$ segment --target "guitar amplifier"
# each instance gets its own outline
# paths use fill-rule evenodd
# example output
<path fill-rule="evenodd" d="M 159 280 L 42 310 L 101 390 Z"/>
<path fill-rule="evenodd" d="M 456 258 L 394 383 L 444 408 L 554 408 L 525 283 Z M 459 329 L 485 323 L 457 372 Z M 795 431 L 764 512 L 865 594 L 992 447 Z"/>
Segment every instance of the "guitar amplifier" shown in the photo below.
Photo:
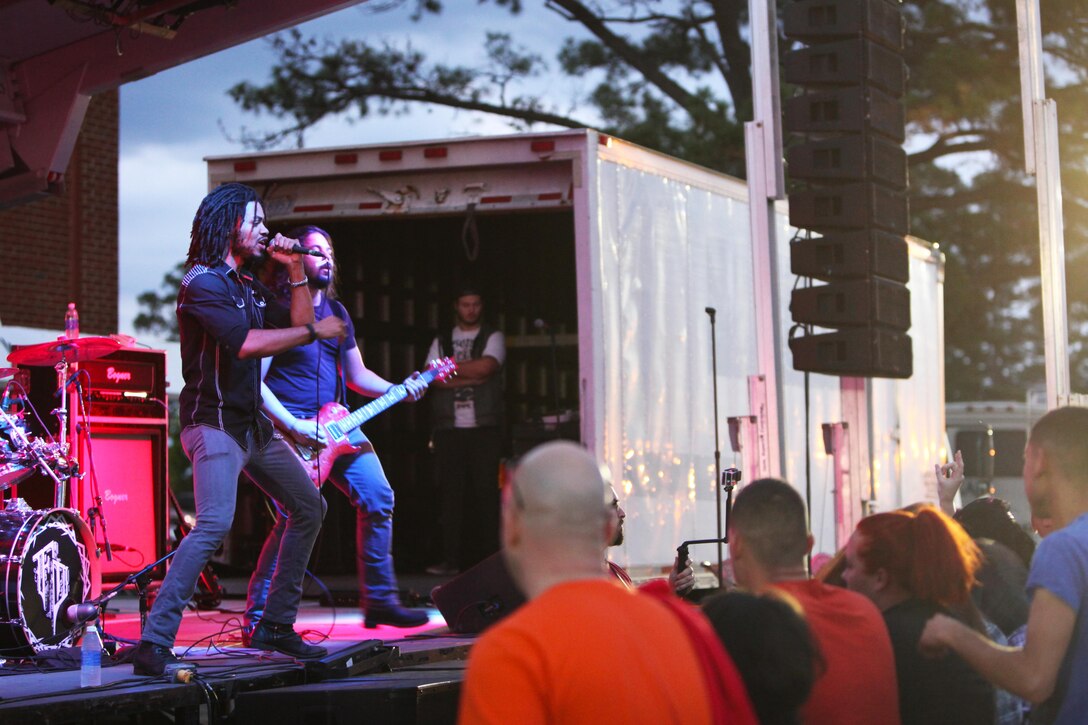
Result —
<path fill-rule="evenodd" d="M 83 390 L 88 422 L 124 423 L 138 421 L 142 425 L 157 424 L 167 426 L 168 414 L 166 399 L 166 351 L 134 348 L 123 348 L 100 358 L 79 363 L 77 376 Z M 58 405 L 56 373 L 52 367 L 42 366 L 25 367 L 30 373 L 30 399 L 51 434 L 57 434 L 57 419 L 49 413 Z M 37 421 L 27 421 L 35 434 L 41 434 Z M 83 411 L 76 410 L 71 413 L 82 417 Z"/>
<path fill-rule="evenodd" d="M 99 566 L 105 581 L 117 581 L 137 571 L 166 554 L 167 526 L 168 412 L 166 394 L 166 351 L 124 347 L 101 358 L 80 362 L 77 373 L 86 410 L 74 409 L 68 412 L 76 424 L 71 447 L 77 458 L 83 477 L 69 486 L 70 505 L 90 524 L 89 510 L 95 506 L 94 495 L 97 491 L 108 526 L 108 537 L 114 549 L 112 562 L 100 553 Z M 50 414 L 58 405 L 56 370 L 47 366 L 30 366 L 30 401 L 52 436 L 58 434 L 57 418 Z M 18 486 L 18 494 L 36 508 L 51 507 L 54 494 L 53 481 L 38 473 Z M 27 429 L 35 436 L 44 435 L 35 416 L 26 414 Z M 95 539 L 100 545 L 104 538 L 100 519 L 95 522 Z M 161 565 L 153 574 L 160 578 L 165 570 Z"/>
<path fill-rule="evenodd" d="M 87 374 L 84 380 L 86 400 L 89 406 L 88 415 L 94 418 L 120 418 L 163 419 L 167 417 L 165 389 L 165 351 L 123 349 L 101 358 L 80 363 L 80 370 Z"/>

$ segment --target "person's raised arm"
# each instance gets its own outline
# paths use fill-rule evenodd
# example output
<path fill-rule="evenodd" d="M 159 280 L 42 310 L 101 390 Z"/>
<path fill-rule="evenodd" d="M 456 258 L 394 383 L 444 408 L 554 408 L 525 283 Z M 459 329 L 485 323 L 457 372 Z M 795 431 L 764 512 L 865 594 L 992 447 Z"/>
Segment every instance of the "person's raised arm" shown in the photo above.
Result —
<path fill-rule="evenodd" d="M 361 394 L 371 397 L 378 397 L 386 393 L 394 384 L 390 382 L 367 367 L 363 361 L 358 346 L 343 351 L 341 361 L 343 365 L 348 386 Z M 402 382 L 409 397 L 414 401 L 422 398 L 428 385 L 423 381 L 418 372 L 414 372 Z"/>
<path fill-rule="evenodd" d="M 952 517 L 955 513 L 955 498 L 961 487 L 964 480 L 964 466 L 961 450 L 956 450 L 952 463 L 944 464 L 935 464 L 935 472 L 937 480 L 939 504 L 941 511 Z"/>
<path fill-rule="evenodd" d="M 278 234 L 268 243 L 268 252 L 273 259 L 285 265 L 288 272 L 288 286 L 290 290 L 290 317 L 292 326 L 296 327 L 314 323 L 313 301 L 302 260 L 302 255 L 293 253 L 289 251 L 299 244 L 298 240 L 290 239 Z"/>

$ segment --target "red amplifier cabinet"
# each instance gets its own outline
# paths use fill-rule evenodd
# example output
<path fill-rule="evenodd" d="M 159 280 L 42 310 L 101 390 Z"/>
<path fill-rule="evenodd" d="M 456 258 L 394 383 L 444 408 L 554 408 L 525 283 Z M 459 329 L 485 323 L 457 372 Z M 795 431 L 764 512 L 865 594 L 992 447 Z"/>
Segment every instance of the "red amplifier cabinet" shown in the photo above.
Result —
<path fill-rule="evenodd" d="M 139 571 L 166 554 L 167 530 L 168 411 L 166 395 L 165 351 L 125 347 L 106 356 L 78 364 L 86 411 L 71 410 L 76 432 L 70 448 L 77 456 L 83 476 L 68 494 L 71 504 L 94 529 L 95 541 L 99 544 L 98 561 L 104 581 L 117 581 Z M 52 435 L 57 435 L 57 420 L 51 413 L 58 404 L 56 374 L 52 367 L 32 366 L 30 400 Z M 17 493 L 38 509 L 52 506 L 53 482 L 40 474 L 19 484 Z M 93 492 L 96 485 L 113 554 L 109 562 L 102 547 L 104 540 L 101 518 L 88 515 L 96 505 Z M 27 415 L 27 425 L 33 435 L 44 435 L 33 416 Z M 166 568 L 161 566 L 153 574 L 160 579 Z"/>

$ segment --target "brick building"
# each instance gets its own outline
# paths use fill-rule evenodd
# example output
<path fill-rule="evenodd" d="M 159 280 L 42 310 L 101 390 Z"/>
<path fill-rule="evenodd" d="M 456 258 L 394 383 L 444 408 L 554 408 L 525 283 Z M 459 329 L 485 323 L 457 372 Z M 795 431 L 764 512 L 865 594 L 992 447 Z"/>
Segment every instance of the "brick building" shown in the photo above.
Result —
<path fill-rule="evenodd" d="M 65 192 L 58 197 L 48 197 L 0 210 L 0 247 L 3 257 L 1 269 L 5 279 L 0 282 L 0 322 L 6 326 L 61 330 L 67 302 L 76 302 L 80 315 L 82 335 L 107 335 L 118 331 L 118 182 L 119 94 L 116 89 L 95 96 L 90 104 L 64 179 Z"/>

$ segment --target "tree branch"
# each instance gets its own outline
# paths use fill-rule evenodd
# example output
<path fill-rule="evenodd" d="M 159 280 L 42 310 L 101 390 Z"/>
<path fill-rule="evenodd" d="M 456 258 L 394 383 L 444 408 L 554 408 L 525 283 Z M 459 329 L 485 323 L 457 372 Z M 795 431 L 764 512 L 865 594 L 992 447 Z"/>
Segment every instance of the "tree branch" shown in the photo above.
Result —
<path fill-rule="evenodd" d="M 908 155 L 908 162 L 913 166 L 931 162 L 946 155 L 979 151 L 995 151 L 994 144 L 995 132 L 985 129 L 966 129 L 940 134 L 934 142 L 928 148 Z M 958 143 L 951 142 L 966 138 L 975 139 Z"/>
<path fill-rule="evenodd" d="M 701 110 L 705 110 L 706 106 L 696 95 L 691 93 L 667 76 L 652 60 L 633 46 L 624 38 L 612 32 L 601 19 L 582 3 L 577 0 L 548 0 L 548 7 L 565 11 L 559 13 L 567 19 L 578 22 L 603 43 L 625 63 L 631 67 L 688 113 L 691 118 L 698 122 Z"/>

